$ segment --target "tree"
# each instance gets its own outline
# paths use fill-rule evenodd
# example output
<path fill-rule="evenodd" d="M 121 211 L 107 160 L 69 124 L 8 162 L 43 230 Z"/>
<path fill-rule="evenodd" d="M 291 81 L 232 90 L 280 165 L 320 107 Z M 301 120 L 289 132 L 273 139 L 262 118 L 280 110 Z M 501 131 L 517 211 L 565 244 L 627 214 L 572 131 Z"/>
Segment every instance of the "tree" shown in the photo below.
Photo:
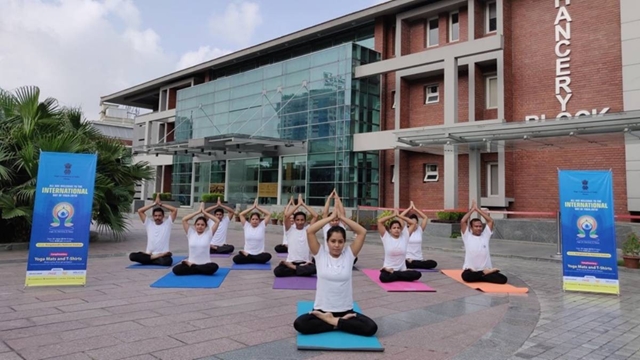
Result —
<path fill-rule="evenodd" d="M 92 218 L 98 229 L 111 231 L 115 237 L 120 237 L 126 232 L 128 225 L 126 214 L 129 210 L 133 199 L 135 185 L 145 179 L 151 179 L 152 173 L 146 162 L 132 163 L 131 151 L 117 140 L 108 138 L 102 135 L 85 120 L 80 109 L 60 107 L 56 99 L 48 98 L 40 102 L 40 88 L 29 86 L 19 88 L 12 92 L 0 90 L 0 183 L 0 224 L 1 242 L 28 241 L 30 236 L 39 155 L 40 151 L 79 153 L 97 153 L 98 159 Z"/>

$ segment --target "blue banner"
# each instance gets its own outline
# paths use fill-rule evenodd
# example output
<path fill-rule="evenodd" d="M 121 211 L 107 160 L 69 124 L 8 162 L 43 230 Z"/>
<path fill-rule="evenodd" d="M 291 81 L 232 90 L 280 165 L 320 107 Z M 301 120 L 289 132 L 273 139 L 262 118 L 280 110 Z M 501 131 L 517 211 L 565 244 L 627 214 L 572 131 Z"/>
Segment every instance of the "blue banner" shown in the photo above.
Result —
<path fill-rule="evenodd" d="M 85 285 L 90 231 L 97 160 L 96 154 L 80 154 L 41 152 L 38 170 L 32 228 L 25 286 L 70 285 Z"/>
<path fill-rule="evenodd" d="M 616 242 L 612 179 L 612 171 L 575 171 L 559 170 L 559 197 L 561 217 L 562 248 L 563 264 L 563 289 L 567 291 L 576 291 L 619 294 L 619 287 L 617 263 Z"/>

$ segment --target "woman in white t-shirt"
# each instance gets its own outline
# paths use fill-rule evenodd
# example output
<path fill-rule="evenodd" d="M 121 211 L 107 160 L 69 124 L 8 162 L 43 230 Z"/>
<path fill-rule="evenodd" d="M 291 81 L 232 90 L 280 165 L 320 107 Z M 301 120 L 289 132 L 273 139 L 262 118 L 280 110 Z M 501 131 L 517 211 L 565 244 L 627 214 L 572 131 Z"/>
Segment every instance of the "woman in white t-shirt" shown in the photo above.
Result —
<path fill-rule="evenodd" d="M 240 219 L 244 229 L 244 235 L 245 239 L 244 248 L 233 258 L 233 262 L 237 264 L 245 264 L 256 263 L 263 264 L 269 262 L 272 256 L 268 253 L 264 251 L 266 227 L 270 220 L 271 214 L 257 205 L 257 197 L 254 204 L 249 208 L 239 214 Z M 252 212 L 248 221 L 245 216 Z M 264 219 L 261 220 L 260 213 L 264 214 Z M 255 213 L 251 211 L 257 210 Z"/>
<path fill-rule="evenodd" d="M 327 234 L 330 228 L 335 226 L 339 226 L 346 230 L 345 225 L 341 222 L 339 218 L 336 218 L 327 224 L 323 226 L 322 231 L 324 238 L 325 244 L 327 240 Z M 327 198 L 323 211 L 322 217 L 324 218 L 328 217 L 332 217 L 333 212 L 330 212 L 331 199 L 337 197 L 335 188 Z M 346 214 L 343 207 L 341 207 L 341 203 L 336 202 L 334 211 L 337 211 L 343 214 Z M 354 260 L 354 266 L 358 259 L 357 256 Z"/>
<path fill-rule="evenodd" d="M 307 237 L 310 250 L 316 260 L 317 276 L 317 288 L 313 310 L 309 313 L 299 316 L 294 322 L 294 329 L 303 334 L 314 334 L 338 330 L 364 336 L 373 336 L 377 331 L 377 325 L 372 319 L 353 310 L 353 299 L 352 278 L 353 260 L 363 247 L 366 231 L 363 227 L 336 211 L 331 217 L 326 217 L 307 228 Z M 356 238 L 350 246 L 345 246 L 346 240 L 346 233 L 344 229 L 338 226 L 331 228 L 328 233 L 327 243 L 320 245 L 315 234 L 334 218 L 339 218 L 356 233 Z"/>
<path fill-rule="evenodd" d="M 490 256 L 489 242 L 493 233 L 494 221 L 487 213 L 478 208 L 474 199 L 470 210 L 461 220 L 461 230 L 465 251 L 465 258 L 463 266 L 463 273 L 460 275 L 465 282 L 486 282 L 498 284 L 507 284 L 507 277 L 500 273 L 499 269 L 493 268 Z M 477 218 L 473 219 L 468 223 L 471 216 L 476 211 L 486 220 L 486 226 L 484 226 L 481 220 Z"/>
<path fill-rule="evenodd" d="M 408 269 L 432 269 L 437 267 L 437 262 L 433 260 L 423 260 L 422 247 L 423 233 L 427 226 L 428 217 L 414 205 L 413 200 L 408 210 L 414 212 L 408 217 L 417 223 L 415 231 L 410 235 L 408 243 L 405 263 Z M 421 222 L 417 215 L 419 215 L 422 221 Z"/>
<path fill-rule="evenodd" d="M 380 272 L 380 281 L 384 283 L 399 281 L 415 281 L 421 278 L 421 273 L 413 270 L 407 270 L 405 261 L 407 253 L 407 247 L 410 235 L 415 231 L 417 224 L 414 220 L 407 218 L 396 209 L 393 214 L 378 219 L 378 231 L 381 237 L 385 253 L 383 266 Z M 391 220 L 388 230 L 385 224 L 387 220 Z M 404 222 L 409 224 L 407 228 Z"/>
<path fill-rule="evenodd" d="M 286 219 L 283 219 L 283 240 L 281 244 L 275 246 L 274 250 L 278 253 L 288 253 L 288 242 L 286 224 L 285 226 Z M 294 199 L 292 195 L 289 202 L 286 206 L 284 210 L 283 214 L 288 214 L 290 209 L 290 207 L 294 205 Z M 289 218 L 290 222 L 294 221 L 293 217 L 293 213 Z"/>
<path fill-rule="evenodd" d="M 171 269 L 174 274 L 179 276 L 186 275 L 212 275 L 218 270 L 219 266 L 210 260 L 210 242 L 219 225 L 219 219 L 205 211 L 204 204 L 202 203 L 198 211 L 186 216 L 182 220 L 182 224 L 184 229 L 187 234 L 189 250 L 189 257 Z M 196 220 L 193 227 L 189 225 L 189 220 L 201 214 Z"/>

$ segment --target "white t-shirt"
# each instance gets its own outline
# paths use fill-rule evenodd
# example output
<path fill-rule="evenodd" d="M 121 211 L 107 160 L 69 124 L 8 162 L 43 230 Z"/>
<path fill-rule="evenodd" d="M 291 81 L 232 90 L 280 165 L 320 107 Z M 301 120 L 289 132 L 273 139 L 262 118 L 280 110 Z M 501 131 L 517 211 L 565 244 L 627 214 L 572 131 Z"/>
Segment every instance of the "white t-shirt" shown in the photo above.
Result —
<path fill-rule="evenodd" d="M 286 225 L 283 224 L 283 239 L 282 244 L 284 245 L 288 245 L 288 240 L 287 236 Z"/>
<path fill-rule="evenodd" d="M 205 264 L 211 262 L 210 258 L 210 254 L 209 250 L 212 236 L 211 228 L 209 225 L 202 234 L 198 234 L 193 227 L 189 228 L 187 236 L 188 238 L 189 254 L 188 261 L 192 263 L 200 265 Z M 214 223 L 210 219 L 209 222 Z"/>
<path fill-rule="evenodd" d="M 165 218 L 162 224 L 156 225 L 154 221 L 151 218 L 147 217 L 144 224 L 147 234 L 147 244 L 146 253 L 157 254 L 165 253 L 169 251 L 169 244 L 171 231 L 173 223 L 171 216 Z"/>
<path fill-rule="evenodd" d="M 314 309 L 322 310 L 326 312 L 344 312 L 353 308 L 352 274 L 353 262 L 355 258 L 350 246 L 345 246 L 341 255 L 337 258 L 332 257 L 329 252 L 321 250 L 315 255 L 317 274 L 317 287 L 314 305 Z"/>
<path fill-rule="evenodd" d="M 480 236 L 473 235 L 469 226 L 464 234 L 462 234 L 465 250 L 465 257 L 463 269 L 470 269 L 476 271 L 480 271 L 492 268 L 492 265 L 490 256 L 489 241 L 492 235 L 492 232 L 487 225 Z"/>
<path fill-rule="evenodd" d="M 326 245 L 327 239 L 327 235 L 332 226 L 329 224 L 325 224 L 322 229 L 324 238 L 324 242 Z M 340 222 L 338 226 L 339 226 L 346 230 L 346 228 L 342 222 Z"/>
<path fill-rule="evenodd" d="M 260 254 L 264 252 L 265 237 L 266 225 L 263 219 L 256 228 L 252 227 L 250 221 L 246 221 L 244 225 L 244 234 L 245 238 L 244 251 L 252 255 L 256 255 Z"/>
<path fill-rule="evenodd" d="M 407 247 L 406 259 L 417 260 L 423 261 L 422 249 L 423 231 L 422 227 L 418 224 L 415 231 L 410 235 Z"/>
<path fill-rule="evenodd" d="M 223 216 L 222 220 L 219 221 L 218 227 L 216 231 L 211 240 L 211 245 L 218 246 L 224 245 L 226 241 L 226 237 L 229 223 L 230 223 L 228 216 Z M 213 226 L 213 221 L 209 219 L 208 224 L 210 227 Z"/>
<path fill-rule="evenodd" d="M 408 229 L 404 228 L 397 239 L 393 238 L 388 231 L 381 237 L 385 254 L 383 267 L 387 267 L 397 271 L 402 271 L 406 270 L 406 266 L 405 262 L 407 251 L 408 240 L 410 235 Z"/>
<path fill-rule="evenodd" d="M 302 230 L 298 230 L 294 223 L 286 233 L 286 236 L 288 240 L 288 256 L 286 260 L 288 262 L 297 262 L 302 261 L 309 262 L 311 259 L 310 251 L 307 238 L 307 230 L 309 226 L 307 224 Z"/>

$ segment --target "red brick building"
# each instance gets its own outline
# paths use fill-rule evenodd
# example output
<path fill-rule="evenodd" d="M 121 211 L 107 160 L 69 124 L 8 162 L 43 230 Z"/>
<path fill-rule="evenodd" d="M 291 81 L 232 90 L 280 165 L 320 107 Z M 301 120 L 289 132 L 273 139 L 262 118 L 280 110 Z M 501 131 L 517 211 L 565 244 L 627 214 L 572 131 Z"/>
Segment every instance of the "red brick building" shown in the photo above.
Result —
<path fill-rule="evenodd" d="M 640 147 L 634 129 L 638 129 L 638 115 L 631 112 L 640 108 L 638 79 L 640 69 L 634 65 L 640 56 L 632 47 L 640 36 L 624 23 L 637 24 L 639 15 L 621 14 L 621 9 L 637 10 L 638 4 L 622 0 L 496 0 L 449 0 L 445 1 L 422 1 L 422 6 L 375 20 L 375 47 L 382 55 L 382 61 L 357 68 L 356 76 L 382 75 L 381 112 L 381 132 L 354 135 L 354 150 L 381 150 L 381 206 L 403 206 L 411 200 L 424 209 L 466 208 L 470 198 L 477 198 L 483 207 L 516 211 L 555 211 L 558 207 L 557 169 L 613 169 L 616 214 L 640 212 L 640 175 Z M 623 66 L 628 80 L 623 88 Z"/>

